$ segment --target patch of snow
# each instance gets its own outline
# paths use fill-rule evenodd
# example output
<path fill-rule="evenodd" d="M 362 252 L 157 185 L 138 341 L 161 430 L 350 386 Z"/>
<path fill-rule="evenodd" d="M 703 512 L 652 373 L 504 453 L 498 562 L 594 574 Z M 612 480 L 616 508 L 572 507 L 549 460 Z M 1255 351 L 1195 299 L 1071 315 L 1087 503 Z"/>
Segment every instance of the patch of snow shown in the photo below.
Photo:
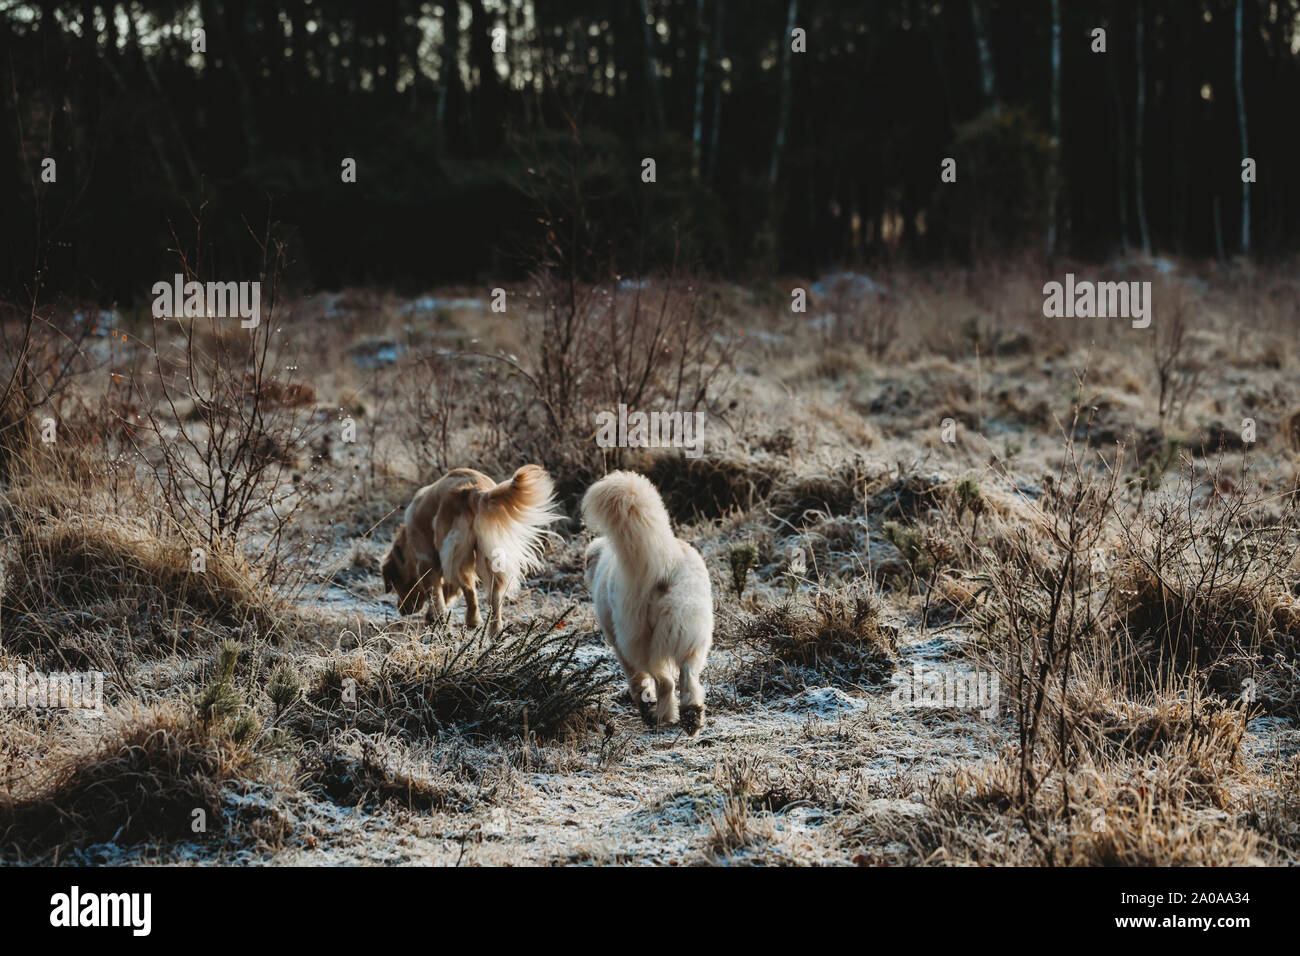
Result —
<path fill-rule="evenodd" d="M 412 300 L 402 307 L 401 312 L 407 314 L 414 314 L 435 313 L 441 309 L 456 310 L 481 310 L 487 307 L 482 299 L 470 298 L 439 299 L 432 296 L 423 296 Z"/>
<path fill-rule="evenodd" d="M 868 295 L 884 296 L 888 294 L 888 289 L 865 274 L 848 271 L 830 273 L 811 285 L 811 290 L 818 298 L 823 298 L 830 294 L 847 294 L 860 297 Z"/>
<path fill-rule="evenodd" d="M 802 713 L 833 717 L 843 712 L 858 712 L 868 707 L 868 703 L 864 700 L 850 695 L 841 689 L 827 686 L 807 689 L 791 700 L 789 710 Z"/>
<path fill-rule="evenodd" d="M 357 344 L 350 350 L 354 363 L 361 369 L 370 370 L 390 366 L 396 363 L 402 355 L 406 353 L 407 347 L 403 344 L 387 340 L 371 340 Z"/>

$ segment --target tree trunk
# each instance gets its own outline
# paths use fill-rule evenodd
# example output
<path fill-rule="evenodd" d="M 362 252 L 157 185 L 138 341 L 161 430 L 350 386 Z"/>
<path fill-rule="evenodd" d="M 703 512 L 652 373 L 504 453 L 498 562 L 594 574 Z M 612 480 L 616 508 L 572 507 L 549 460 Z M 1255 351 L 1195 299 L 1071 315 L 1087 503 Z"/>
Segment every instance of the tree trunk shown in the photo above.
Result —
<path fill-rule="evenodd" d="M 1116 119 L 1116 153 L 1117 187 L 1116 193 L 1121 253 L 1127 257 L 1130 247 L 1129 240 L 1127 180 L 1127 143 L 1123 102 L 1113 57 L 1108 57 L 1108 71 Z"/>
<path fill-rule="evenodd" d="M 1144 160 L 1144 116 L 1146 100 L 1144 54 L 1144 0 L 1138 0 L 1136 12 L 1137 21 L 1136 30 L 1136 59 L 1137 85 L 1135 119 L 1135 196 L 1143 251 L 1146 256 L 1151 256 L 1151 243 L 1145 205 L 1144 174 L 1143 168 Z"/>
<path fill-rule="evenodd" d="M 307 64 L 307 39 L 306 26 L 307 18 L 305 0 L 296 0 L 291 6 L 289 12 L 292 35 L 293 63 L 294 70 L 293 93 L 297 95 L 305 95 L 309 84 L 309 74 Z"/>
<path fill-rule="evenodd" d="M 1235 14 L 1235 55 L 1234 74 L 1240 133 L 1241 155 L 1243 161 L 1248 155 L 1247 120 L 1244 87 L 1244 81 L 1243 0 L 1237 0 Z M 1251 249 L 1250 198 L 1250 184 L 1243 179 L 1242 185 L 1241 210 L 1241 247 L 1243 255 L 1249 255 Z"/>
<path fill-rule="evenodd" d="M 774 190 L 778 180 L 780 160 L 785 146 L 790 108 L 791 92 L 792 45 L 791 37 L 798 14 L 798 0 L 789 0 L 782 60 L 781 93 L 778 122 L 769 171 L 769 187 Z"/>
<path fill-rule="evenodd" d="M 703 131 L 703 117 L 707 54 L 707 33 L 705 25 L 705 0 L 696 0 L 697 55 L 696 60 L 692 143 L 692 176 L 698 180 L 701 170 Z"/>
<path fill-rule="evenodd" d="M 708 179 L 712 181 L 716 174 L 720 135 L 720 120 L 722 101 L 722 59 L 725 0 L 715 0 L 714 27 L 712 51 L 712 113 L 710 138 Z"/>
<path fill-rule="evenodd" d="M 646 80 L 650 104 L 650 112 L 653 122 L 657 128 L 662 128 L 664 116 L 659 70 L 655 53 L 656 47 L 655 33 L 646 0 L 639 0 Z"/>
<path fill-rule="evenodd" d="M 499 128 L 501 83 L 496 70 L 495 55 L 492 49 L 492 37 L 493 21 L 487 13 L 481 0 L 470 0 L 471 16 L 470 55 L 477 78 L 477 86 L 472 96 L 473 115 L 471 124 L 476 148 L 489 149 L 496 145 L 495 138 Z"/>
<path fill-rule="evenodd" d="M 986 25 L 986 21 L 981 5 L 981 0 L 971 0 L 971 11 L 974 30 L 979 56 L 982 89 L 985 101 L 989 109 L 995 113 L 1000 111 L 1000 103 L 997 93 L 996 77 L 989 34 Z"/>
<path fill-rule="evenodd" d="M 1056 256 L 1058 239 L 1057 230 L 1061 171 L 1062 135 L 1061 96 L 1061 23 L 1060 0 L 1051 0 L 1051 152 L 1048 175 L 1048 207 L 1047 253 L 1050 258 Z"/>
<path fill-rule="evenodd" d="M 442 19 L 443 39 L 441 55 L 439 86 L 436 114 L 436 120 L 439 131 L 449 140 L 452 138 L 447 127 L 447 118 L 452 86 L 459 82 L 458 61 L 459 35 L 459 0 L 447 0 Z"/>

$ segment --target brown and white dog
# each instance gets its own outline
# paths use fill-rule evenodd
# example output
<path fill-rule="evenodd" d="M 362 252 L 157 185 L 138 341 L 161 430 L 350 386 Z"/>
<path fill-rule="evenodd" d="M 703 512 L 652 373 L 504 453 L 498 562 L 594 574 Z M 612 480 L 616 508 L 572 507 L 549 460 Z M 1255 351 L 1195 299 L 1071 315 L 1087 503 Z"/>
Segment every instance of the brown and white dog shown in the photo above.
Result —
<path fill-rule="evenodd" d="M 444 615 L 459 591 L 465 594 L 467 627 L 476 628 L 481 624 L 475 587 L 480 578 L 488 583 L 490 610 L 488 636 L 495 636 L 502 627 L 502 598 L 514 595 L 525 573 L 539 568 L 545 526 L 560 517 L 553 507 L 553 481 L 540 465 L 524 465 L 509 480 L 498 484 L 482 473 L 468 468 L 455 468 L 433 484 L 420 488 L 406 509 L 404 521 L 381 565 L 386 591 L 396 591 L 400 613 L 413 614 L 428 602 L 427 622 Z"/>
<path fill-rule="evenodd" d="M 586 549 L 585 580 L 592 594 L 599 627 L 624 669 L 632 696 L 647 726 L 680 722 L 682 729 L 693 736 L 704 724 L 704 692 L 700 679 L 712 643 L 713 615 L 711 582 L 705 563 L 694 547 L 674 536 L 668 514 L 656 488 L 645 476 L 630 472 L 616 470 L 592 485 L 583 497 L 582 510 L 587 525 L 599 535 Z M 680 686 L 680 711 L 676 697 Z"/>

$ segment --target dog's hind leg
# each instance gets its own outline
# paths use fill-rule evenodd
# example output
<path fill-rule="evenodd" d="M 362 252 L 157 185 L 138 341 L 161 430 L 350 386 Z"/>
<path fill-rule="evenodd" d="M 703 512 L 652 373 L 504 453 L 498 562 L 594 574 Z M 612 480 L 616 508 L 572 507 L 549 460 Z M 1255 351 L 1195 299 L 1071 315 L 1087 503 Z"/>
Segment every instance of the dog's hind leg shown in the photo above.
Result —
<path fill-rule="evenodd" d="M 680 721 L 682 729 L 688 734 L 693 735 L 704 726 L 704 690 L 698 678 L 706 663 L 702 655 L 693 655 L 682 662 L 680 670 L 681 692 L 681 714 Z"/>
<path fill-rule="evenodd" d="M 650 727 L 655 727 L 659 723 L 656 711 L 656 685 L 654 679 L 648 674 L 644 672 L 633 672 L 629 671 L 629 685 L 631 695 L 637 706 L 643 722 Z"/>
<path fill-rule="evenodd" d="M 671 724 L 678 722 L 678 704 L 676 692 L 676 682 L 669 672 L 654 677 L 658 699 L 655 711 L 657 722 L 661 724 Z"/>
<path fill-rule="evenodd" d="M 431 573 L 428 582 L 429 603 L 425 617 L 426 623 L 432 623 L 436 620 L 444 620 L 447 614 L 447 604 L 445 598 L 445 590 L 446 586 L 439 574 Z"/>
<path fill-rule="evenodd" d="M 465 619 L 467 627 L 471 629 L 477 629 L 481 624 L 477 595 L 473 585 L 461 587 L 461 589 L 465 597 Z"/>
<path fill-rule="evenodd" d="M 489 638 L 495 638 L 503 626 L 502 606 L 506 582 L 500 575 L 492 574 L 489 580 L 489 615 L 488 634 Z"/>

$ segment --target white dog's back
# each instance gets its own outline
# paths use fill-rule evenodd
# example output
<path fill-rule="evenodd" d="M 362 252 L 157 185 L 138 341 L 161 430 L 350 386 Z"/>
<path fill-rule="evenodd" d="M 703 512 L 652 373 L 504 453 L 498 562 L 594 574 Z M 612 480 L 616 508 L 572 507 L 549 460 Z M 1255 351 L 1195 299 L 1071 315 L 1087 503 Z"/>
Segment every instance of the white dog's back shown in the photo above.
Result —
<path fill-rule="evenodd" d="M 627 672 L 633 694 L 646 717 L 648 704 L 654 704 L 658 723 L 677 720 L 676 682 L 681 681 L 683 727 L 693 732 L 703 719 L 703 692 L 698 680 L 712 641 L 712 594 L 707 568 L 697 550 L 674 536 L 666 509 L 654 485 L 642 475 L 615 471 L 592 486 L 584 497 L 582 508 L 586 523 L 601 536 L 588 546 L 586 578 L 601 628 Z"/>

